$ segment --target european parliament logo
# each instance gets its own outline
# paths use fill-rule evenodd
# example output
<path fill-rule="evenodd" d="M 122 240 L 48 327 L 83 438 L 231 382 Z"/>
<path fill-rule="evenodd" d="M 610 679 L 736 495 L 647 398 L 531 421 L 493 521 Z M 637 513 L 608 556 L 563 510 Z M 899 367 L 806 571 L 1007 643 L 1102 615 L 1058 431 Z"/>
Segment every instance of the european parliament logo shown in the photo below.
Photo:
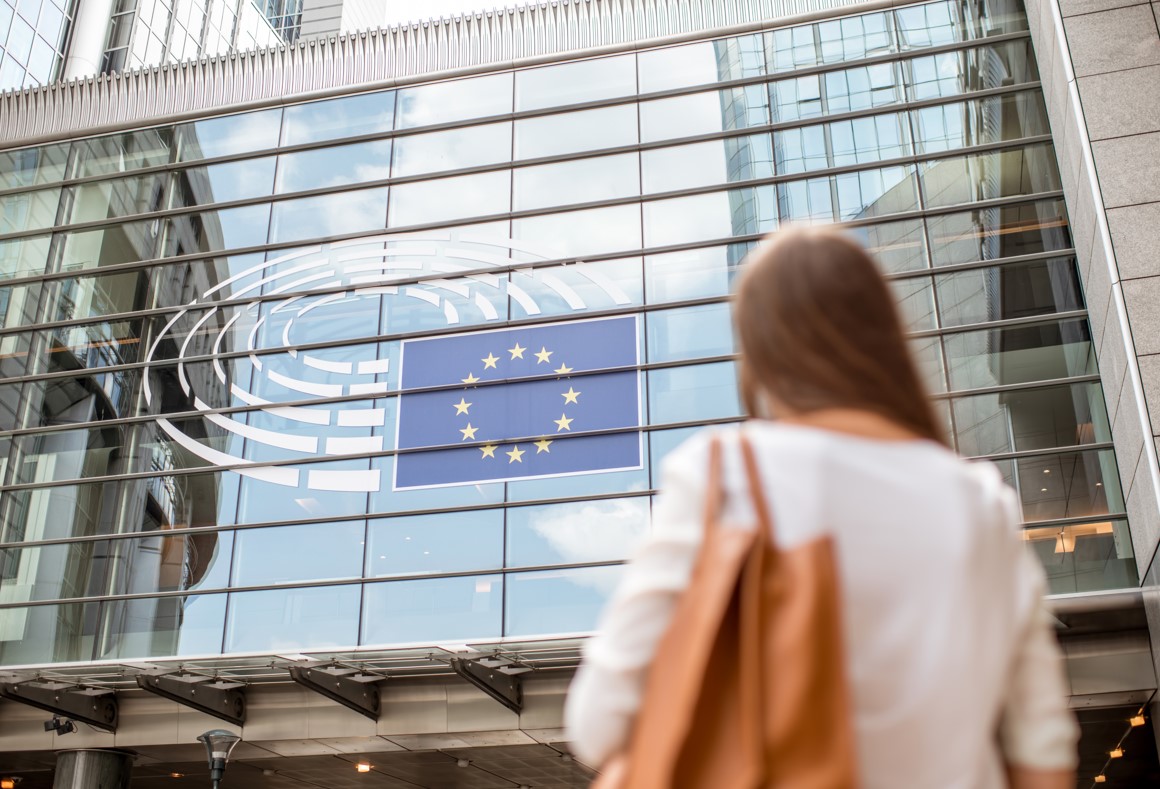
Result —
<path fill-rule="evenodd" d="M 401 451 L 396 458 L 394 488 L 399 490 L 633 469 L 641 466 L 640 407 L 637 318 L 633 316 L 524 327 L 403 342 L 396 447 Z"/>

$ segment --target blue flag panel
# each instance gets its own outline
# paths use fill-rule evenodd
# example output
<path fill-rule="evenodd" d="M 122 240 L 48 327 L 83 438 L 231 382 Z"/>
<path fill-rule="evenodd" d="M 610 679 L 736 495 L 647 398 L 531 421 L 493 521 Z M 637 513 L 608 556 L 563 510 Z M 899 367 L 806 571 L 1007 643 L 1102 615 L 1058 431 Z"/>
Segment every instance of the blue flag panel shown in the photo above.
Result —
<path fill-rule="evenodd" d="M 640 434 L 635 431 L 592 436 L 572 434 L 640 426 L 639 373 L 633 368 L 638 362 L 637 317 L 627 316 L 405 341 L 402 350 L 397 446 L 400 450 L 439 446 L 437 450 L 401 453 L 396 460 L 395 489 L 420 488 L 636 468 L 642 464 Z M 433 387 L 453 387 L 430 392 L 412 390 Z M 607 373 L 582 373 L 617 368 L 631 368 Z"/>

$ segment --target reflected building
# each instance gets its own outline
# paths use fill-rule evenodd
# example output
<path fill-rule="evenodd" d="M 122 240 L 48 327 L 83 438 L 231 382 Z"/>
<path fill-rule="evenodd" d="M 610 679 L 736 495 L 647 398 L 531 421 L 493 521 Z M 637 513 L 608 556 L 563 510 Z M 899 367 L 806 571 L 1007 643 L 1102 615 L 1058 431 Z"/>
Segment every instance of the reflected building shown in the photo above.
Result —
<path fill-rule="evenodd" d="M 202 695 L 244 705 L 224 718 L 257 743 L 242 766 L 289 774 L 321 755 L 361 753 L 389 781 L 436 787 L 455 777 L 538 785 L 504 759 L 519 758 L 563 786 L 584 786 L 592 776 L 565 755 L 558 710 L 581 646 L 650 520 L 664 455 L 700 428 L 740 421 L 728 292 L 746 252 L 785 222 L 839 223 L 874 251 L 895 293 L 923 374 L 957 452 L 998 467 L 1019 495 L 1024 538 L 1047 571 L 1049 605 L 1071 650 L 1074 705 L 1093 708 L 1084 748 L 1104 753 L 1102 718 L 1145 703 L 1155 690 L 1141 590 L 1155 551 L 1140 464 L 1153 461 L 1125 434 L 1125 367 L 1091 295 L 1102 270 L 1060 136 L 1037 50 L 1043 25 L 1019 3 L 923 2 L 874 9 L 810 4 L 808 19 L 777 0 L 706 5 L 702 16 L 668 0 L 548 4 L 321 42 L 306 61 L 292 49 L 192 63 L 173 73 L 173 96 L 144 101 L 162 72 L 126 73 L 97 110 L 51 91 L 0 98 L 14 121 L 0 136 L 0 662 L 31 693 L 50 675 L 61 696 L 97 691 L 121 709 L 116 744 L 152 756 L 164 772 L 183 772 L 172 743 L 132 733 L 172 724 L 196 701 L 175 691 L 159 703 L 152 680 L 206 684 Z M 52 765 L 36 714 L 6 697 L 0 755 Z M 312 5 L 295 0 L 259 6 L 274 34 L 306 36 Z M 204 104 L 203 88 L 246 78 L 237 104 Z M 345 18 L 355 4 L 317 6 L 328 19 Z M 653 13 L 644 44 L 630 21 Z M 1155 762 L 1124 760 L 1147 778 Z"/>

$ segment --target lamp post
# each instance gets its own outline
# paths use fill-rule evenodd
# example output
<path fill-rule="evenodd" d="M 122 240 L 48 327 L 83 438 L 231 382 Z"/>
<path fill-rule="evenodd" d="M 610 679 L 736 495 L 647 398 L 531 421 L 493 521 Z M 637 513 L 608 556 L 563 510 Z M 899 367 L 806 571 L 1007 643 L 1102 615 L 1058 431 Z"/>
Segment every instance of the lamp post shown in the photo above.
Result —
<path fill-rule="evenodd" d="M 205 745 L 207 753 L 213 789 L 218 789 L 230 755 L 235 746 L 240 742 L 241 738 L 229 731 L 218 729 L 203 733 L 197 739 Z"/>

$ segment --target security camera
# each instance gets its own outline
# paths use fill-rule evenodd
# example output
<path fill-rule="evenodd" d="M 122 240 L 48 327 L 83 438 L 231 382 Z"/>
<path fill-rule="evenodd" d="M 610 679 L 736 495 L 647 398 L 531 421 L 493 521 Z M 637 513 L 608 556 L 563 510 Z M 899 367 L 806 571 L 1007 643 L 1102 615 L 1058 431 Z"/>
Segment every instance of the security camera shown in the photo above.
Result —
<path fill-rule="evenodd" d="M 75 732 L 77 729 L 76 725 L 73 721 L 66 719 L 63 720 L 55 715 L 50 721 L 46 721 L 43 725 L 46 732 L 53 731 L 58 735 L 63 735 Z"/>

